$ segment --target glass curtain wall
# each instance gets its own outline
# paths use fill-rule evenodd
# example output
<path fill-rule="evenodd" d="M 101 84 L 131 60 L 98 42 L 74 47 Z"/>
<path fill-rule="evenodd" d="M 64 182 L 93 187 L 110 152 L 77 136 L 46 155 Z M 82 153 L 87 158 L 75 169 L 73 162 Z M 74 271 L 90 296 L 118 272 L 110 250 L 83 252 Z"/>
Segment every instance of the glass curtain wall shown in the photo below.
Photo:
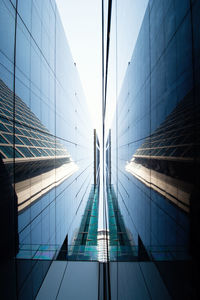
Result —
<path fill-rule="evenodd" d="M 113 102 L 112 95 L 116 89 L 116 111 L 112 127 L 107 119 L 107 131 L 111 128 L 111 184 L 115 191 L 118 202 L 118 210 L 121 212 L 130 241 L 137 249 L 140 260 L 154 260 L 161 274 L 166 281 L 171 296 L 177 297 L 176 291 L 181 289 L 180 280 L 175 289 L 170 287 L 170 277 L 176 269 L 176 275 L 184 281 L 182 269 L 171 264 L 169 268 L 157 261 L 186 261 L 197 258 L 199 246 L 199 239 L 197 229 L 199 210 L 198 200 L 199 196 L 198 180 L 199 174 L 199 66 L 199 37 L 197 33 L 199 25 L 198 17 L 200 10 L 199 2 L 186 0 L 181 2 L 175 0 L 167 1 L 152 0 L 147 2 L 144 16 L 132 54 L 130 59 L 125 50 L 134 45 L 134 40 L 130 33 L 136 31 L 137 24 L 129 28 L 128 18 L 131 14 L 133 21 L 135 12 L 132 1 L 123 4 L 119 1 L 112 1 L 112 19 L 109 80 L 108 98 L 111 106 Z M 111 281 L 113 285 L 112 294 L 119 299 L 123 298 L 124 291 L 122 282 L 129 285 L 129 292 L 133 283 L 128 281 L 129 276 L 134 276 L 133 264 L 123 263 L 118 255 L 118 267 L 111 262 Z M 147 297 L 139 291 L 138 297 Z M 181 295 L 185 297 L 186 289 Z M 146 271 L 142 270 L 144 277 Z"/>
<path fill-rule="evenodd" d="M 26 285 L 33 288 L 32 298 L 35 294 L 38 286 L 35 281 L 36 272 L 38 267 L 38 283 L 48 268 L 49 264 L 43 264 L 41 269 L 38 262 L 24 261 L 24 259 L 55 259 L 67 235 L 69 244 L 73 244 L 75 235 L 79 228 L 93 181 L 93 131 L 78 73 L 72 57 L 56 5 L 54 0 L 20 0 L 16 1 L 0 0 L 0 141 L 2 205 L 1 214 L 1 229 L 5 228 L 2 235 L 4 247 L 0 247 L 6 258 L 16 254 L 18 259 L 18 288 L 19 298 L 27 293 Z"/>
<path fill-rule="evenodd" d="M 163 298 L 191 299 L 190 282 L 187 262 L 199 256 L 199 128 L 200 46 L 199 29 L 200 1 L 194 0 L 169 0 L 132 1 L 102 0 L 102 135 L 100 143 L 96 132 L 92 130 L 85 100 L 77 71 L 54 0 L 0 0 L 0 170 L 1 204 L 2 258 L 10 259 L 5 268 L 5 284 L 11 299 L 44 299 L 45 292 L 54 299 L 81 297 L 96 299 L 133 299 L 159 299 Z M 94 262 L 74 262 L 73 260 L 91 260 Z M 114 120 L 111 125 L 114 110 Z M 102 166 L 99 170 L 99 160 Z"/>

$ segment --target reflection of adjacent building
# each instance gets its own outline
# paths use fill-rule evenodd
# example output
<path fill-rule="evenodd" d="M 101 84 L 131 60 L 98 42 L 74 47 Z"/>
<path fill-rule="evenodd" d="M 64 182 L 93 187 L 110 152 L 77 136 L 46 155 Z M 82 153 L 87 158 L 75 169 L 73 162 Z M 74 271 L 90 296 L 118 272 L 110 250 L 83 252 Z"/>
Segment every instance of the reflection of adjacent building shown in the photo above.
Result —
<path fill-rule="evenodd" d="M 93 179 L 93 183 L 90 188 L 89 196 L 83 213 L 80 217 L 80 224 L 74 234 L 72 244 L 67 247 L 68 248 L 66 251 L 65 242 L 63 244 L 60 252 L 58 256 L 59 260 L 61 256 L 65 260 L 93 260 L 97 261 L 98 259 L 99 248 L 98 247 L 98 225 L 99 203 L 99 191 L 100 153 L 100 148 L 99 141 L 96 129 L 94 129 L 93 144 L 94 158 Z"/>
<path fill-rule="evenodd" d="M 67 237 L 70 245 L 75 231 L 79 227 L 82 215 L 86 205 L 93 179 L 93 150 L 92 130 L 90 119 L 77 70 L 72 57 L 56 4 L 55 0 L 39 1 L 30 0 L 8 1 L 0 0 L 0 131 L 0 158 L 1 219 L 2 239 L 1 256 L 7 260 L 4 283 L 6 296 L 0 296 L 3 299 L 32 299 L 36 297 L 39 288 L 53 260 L 57 255 Z"/>
<path fill-rule="evenodd" d="M 79 229 L 75 235 L 73 241 L 73 245 L 68 246 L 68 252 L 69 253 L 65 252 L 65 259 L 70 260 L 98 260 L 97 236 L 98 224 L 98 214 L 99 194 L 99 190 L 98 185 L 92 185 L 87 203 L 83 214 L 81 217 L 81 221 Z"/>
<path fill-rule="evenodd" d="M 31 111 L 23 101 L 19 97 L 15 95 L 15 109 L 13 115 L 11 114 L 13 107 L 13 93 L 0 79 L 0 92 L 1 96 L 0 107 L 0 152 L 4 162 L 10 174 L 15 176 L 15 189 L 18 199 L 18 211 L 22 211 L 54 187 L 60 184 L 77 170 L 77 165 L 72 161 L 68 152 L 64 146 L 44 127 L 40 121 Z M 15 162 L 15 166 L 13 169 L 13 159 Z M 13 122 L 13 117 L 15 118 L 15 122 Z"/>
<path fill-rule="evenodd" d="M 199 111 L 199 37 L 196 30 L 199 26 L 199 1 L 186 1 L 182 11 L 177 1 L 155 1 L 149 1 L 131 59 L 128 64 L 126 74 L 117 101 L 117 111 L 112 128 L 112 176 L 111 180 L 118 198 L 118 203 L 126 226 L 137 246 L 140 240 L 146 249 L 150 249 L 152 256 L 156 259 L 185 259 L 194 254 L 198 257 L 199 241 L 198 227 L 199 227 L 199 123 L 200 116 Z"/>
<path fill-rule="evenodd" d="M 82 95 L 75 65 L 72 59 L 54 0 L 44 1 L 25 0 L 11 1 L 0 0 L 0 87 L 1 91 L 0 110 L 0 150 L 3 161 L 0 156 L 1 210 L 2 248 L 6 263 L 3 270 L 6 295 L 1 299 L 139 299 L 193 299 L 195 294 L 189 277 L 188 257 L 185 253 L 191 244 L 199 258 L 199 191 L 194 190 L 193 181 L 197 181 L 199 165 L 198 156 L 199 112 L 197 95 L 199 91 L 199 38 L 198 31 L 200 2 L 185 0 L 180 8 L 179 1 L 153 0 L 149 2 L 132 59 L 129 64 L 117 111 L 117 119 L 112 129 L 112 148 L 111 143 L 111 130 L 106 147 L 106 183 L 104 209 L 107 213 L 107 228 L 98 231 L 98 218 L 99 144 L 95 130 L 93 141 L 85 103 Z M 120 33 L 124 10 L 111 11 L 112 1 L 104 1 L 105 22 L 108 14 L 106 45 L 105 58 L 109 63 L 108 52 L 113 32 L 109 30 L 111 23 L 119 42 L 114 41 L 115 47 L 120 45 Z M 66 147 L 79 167 L 79 171 L 70 176 L 76 169 L 66 149 Z M 99 262 L 58 261 L 67 258 L 73 260 L 98 260 Z M 5 165 L 9 171 L 14 190 L 7 177 Z M 51 129 L 55 128 L 55 137 L 45 128 Z M 191 97 L 181 100 L 192 89 Z M 128 172 L 124 169 L 126 160 L 131 160 L 127 167 Z M 117 5 L 126 5 L 124 1 L 118 1 Z M 117 53 L 125 58 L 119 47 Z M 193 242 L 189 241 L 190 230 Z M 155 262 L 143 262 L 150 259 Z M 94 157 L 92 149 L 94 140 Z M 193 267 L 197 265 L 194 259 Z M 11 92 L 12 87 L 16 95 Z"/>
<path fill-rule="evenodd" d="M 130 234 L 130 237 L 127 231 L 127 229 L 124 223 L 124 220 L 119 207 L 117 199 L 116 194 L 112 185 L 111 185 L 107 187 L 108 214 L 109 226 L 109 257 L 111 261 L 130 261 L 137 260 L 138 256 L 138 255 L 137 251 L 135 246 L 134 248 L 134 242 Z"/>
<path fill-rule="evenodd" d="M 108 231 L 109 241 L 109 247 L 108 245 L 109 253 L 109 259 L 112 261 L 132 261 L 138 259 L 138 250 L 131 234 L 128 230 L 125 225 L 123 216 L 121 212 L 116 193 L 114 187 L 112 183 L 112 168 L 111 166 L 112 162 L 111 158 L 112 148 L 112 133 L 110 128 L 106 144 L 106 167 L 107 175 L 106 173 L 107 185 L 107 201 L 108 219 L 109 233 Z"/>
<path fill-rule="evenodd" d="M 194 188 L 194 178 L 196 170 L 194 168 L 194 164 L 199 165 L 199 154 L 200 144 L 197 138 L 199 138 L 200 120 L 200 111 L 198 106 L 195 112 L 192 101 L 193 101 L 191 94 L 182 100 L 152 135 L 148 137 L 136 151 L 131 160 L 126 166 L 126 170 L 146 185 L 164 196 L 173 203 L 186 212 L 189 213 L 190 209 L 190 198 Z M 199 123 L 194 123 L 196 119 Z"/>
<path fill-rule="evenodd" d="M 59 260 L 61 256 L 63 260 L 87 260 L 103 262 L 114 261 L 134 261 L 139 259 L 138 254 L 138 248 L 135 246 L 131 237 L 128 233 L 124 223 L 123 217 L 118 206 L 117 199 L 113 186 L 108 186 L 107 190 L 108 212 L 108 229 L 98 230 L 99 197 L 99 186 L 92 185 L 90 193 L 84 213 L 82 216 L 80 226 L 74 237 L 73 245 L 68 245 L 67 249 L 63 246 L 58 257 Z"/>

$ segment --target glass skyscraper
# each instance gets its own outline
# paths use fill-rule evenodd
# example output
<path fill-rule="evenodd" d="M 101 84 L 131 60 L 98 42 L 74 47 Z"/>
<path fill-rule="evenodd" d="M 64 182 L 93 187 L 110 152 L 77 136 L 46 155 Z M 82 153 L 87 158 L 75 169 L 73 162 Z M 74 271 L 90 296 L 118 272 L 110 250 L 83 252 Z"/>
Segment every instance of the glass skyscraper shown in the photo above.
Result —
<path fill-rule="evenodd" d="M 120 88 L 121 62 L 126 59 L 123 49 L 124 33 L 131 33 L 133 29 L 125 27 L 123 6 L 131 14 L 132 6 L 131 1 L 102 0 L 102 136 L 92 127 L 76 64 L 73 60 L 56 5 L 55 0 L 0 0 L 0 149 L 1 249 L 2 299 L 92 299 L 108 300 L 127 299 L 198 299 L 197 277 L 195 277 L 199 252 L 199 137 L 200 38 L 199 31 L 200 2 L 196 0 L 149 0 L 131 60 L 127 62 L 127 69 L 123 83 Z M 110 97 L 114 90 L 116 94 L 116 110 L 111 129 L 108 122 L 108 108 L 114 98 Z"/>
<path fill-rule="evenodd" d="M 161 1 L 151 0 L 148 4 L 131 60 L 127 62 L 126 74 L 121 88 L 116 84 L 120 90 L 115 117 L 111 130 L 111 165 L 112 169 L 111 182 L 117 194 L 118 206 L 124 218 L 126 228 L 133 244 L 138 245 L 138 253 L 142 249 L 147 251 L 148 258 L 153 259 L 167 287 L 170 296 L 174 299 L 196 299 L 197 295 L 194 287 L 196 278 L 193 274 L 197 271 L 195 262 L 198 258 L 199 246 L 199 153 L 199 89 L 200 85 L 199 76 L 200 64 L 199 51 L 200 43 L 198 31 L 200 8 L 199 1 Z M 120 64 L 124 57 L 121 51 L 124 31 L 132 29 L 123 27 L 123 5 L 118 1 L 114 8 L 113 35 L 111 35 L 111 47 L 118 69 L 117 77 L 120 77 Z M 119 299 L 123 299 L 124 292 L 123 285 L 129 282 L 129 276 L 134 276 L 134 267 L 119 263 L 118 270 L 115 281 Z M 188 285 L 193 286 L 191 293 L 186 289 Z M 153 299 L 159 299 L 158 295 L 152 294 Z M 116 271 L 116 267 L 113 263 L 111 267 Z M 130 282 L 129 287 L 134 295 Z M 127 271 L 130 266 L 133 271 Z M 193 260 L 191 265 L 186 263 Z"/>
<path fill-rule="evenodd" d="M 33 265 L 23 259 L 50 259 L 55 258 L 67 236 L 69 245 L 73 241 L 75 232 L 78 230 L 93 181 L 93 131 L 87 109 L 76 66 L 72 58 L 56 6 L 54 1 L 13 1 L 1 0 L 0 5 L 0 135 L 1 171 L 1 215 L 2 243 L 1 250 L 3 258 L 16 255 L 18 259 L 17 274 L 20 278 L 17 289 L 18 296 L 23 298 L 25 292 L 27 299 L 34 297 L 37 290 L 37 284 L 31 282 L 38 267 L 38 279 L 40 283 L 49 265 L 41 266 L 35 261 Z M 33 292 L 26 294 L 28 289 Z"/>

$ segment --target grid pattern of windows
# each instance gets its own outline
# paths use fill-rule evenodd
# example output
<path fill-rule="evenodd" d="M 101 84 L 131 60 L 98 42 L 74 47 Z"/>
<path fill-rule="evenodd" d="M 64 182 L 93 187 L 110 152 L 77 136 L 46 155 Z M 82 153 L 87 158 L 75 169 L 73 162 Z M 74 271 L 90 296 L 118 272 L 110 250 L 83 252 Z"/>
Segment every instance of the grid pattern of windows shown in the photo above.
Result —
<path fill-rule="evenodd" d="M 10 196 L 11 205 L 8 201 L 4 202 L 5 208 L 0 211 L 8 211 L 15 204 L 17 219 L 15 229 L 18 233 L 15 240 L 21 250 L 25 244 L 30 249 L 34 249 L 39 245 L 48 245 L 59 250 L 67 236 L 70 244 L 77 229 L 80 225 L 82 215 L 86 205 L 90 190 L 92 179 L 93 163 L 92 140 L 93 134 L 87 107 L 76 66 L 73 61 L 56 5 L 55 0 L 20 0 L 16 1 L 0 0 L 0 124 L 0 152 L 2 168 L 8 171 L 2 174 L 14 190 Z M 31 266 L 27 273 L 23 271 L 22 260 L 18 267 L 20 274 L 19 298 L 23 299 L 26 283 L 31 293 L 24 298 L 35 297 L 34 273 Z M 5 238 L 13 236 L 13 228 L 9 217 L 4 219 L 10 231 Z M 9 195 L 4 195 L 7 201 Z M 15 195 L 15 199 L 11 199 Z"/>
<path fill-rule="evenodd" d="M 117 101 L 117 110 L 111 131 L 112 135 L 111 161 L 112 167 L 112 180 L 118 199 L 118 204 L 124 218 L 126 227 L 131 234 L 136 244 L 139 236 L 145 247 L 151 246 L 170 245 L 176 246 L 183 245 L 187 248 L 190 241 L 190 231 L 194 230 L 193 236 L 198 236 L 198 232 L 191 228 L 188 211 L 198 211 L 199 195 L 198 186 L 196 184 L 199 180 L 199 157 L 200 143 L 199 139 L 200 125 L 199 92 L 200 88 L 199 73 L 200 68 L 199 51 L 200 47 L 198 30 L 200 5 L 199 1 L 183 0 L 180 8 L 179 1 L 170 0 L 166 1 L 151 0 L 148 4 L 132 56 L 127 66 L 125 77 Z M 125 59 L 124 54 L 121 50 L 124 33 L 130 29 L 122 22 L 123 18 L 119 3 L 117 7 L 117 17 L 113 29 L 117 35 L 117 78 L 120 78 L 121 64 Z M 131 4 L 127 4 L 126 11 L 131 12 Z M 169 200 L 168 196 L 173 189 L 173 199 Z M 181 197 L 185 202 L 180 205 L 177 200 Z M 132 173 L 127 170 L 126 166 L 132 167 Z M 185 205 L 185 211 L 181 210 Z M 160 190 L 156 189 L 159 184 Z"/>
<path fill-rule="evenodd" d="M 200 133 L 200 106 L 196 107 L 196 111 L 194 111 L 193 100 L 191 96 L 190 96 L 180 102 L 180 103 L 166 119 L 155 131 L 150 137 L 146 138 L 144 142 L 137 150 L 134 155 L 134 157 L 139 158 L 145 158 L 175 160 L 188 160 L 186 161 L 194 160 L 195 154 L 195 150 L 198 157 L 200 154 L 200 139 L 199 141 Z M 194 114 L 196 114 L 197 121 L 195 124 Z"/>
<path fill-rule="evenodd" d="M 0 151 L 4 158 L 13 158 L 14 152 L 11 145 L 14 143 L 15 155 L 16 158 L 39 157 L 54 157 L 55 155 L 61 157 L 69 157 L 69 154 L 65 147 L 58 141 L 56 141 L 54 136 L 44 127 L 40 121 L 31 111 L 23 101 L 17 96 L 15 98 L 16 109 L 15 112 L 15 126 L 14 130 L 12 125 L 13 121 L 12 114 L 9 112 L 12 111 L 13 93 L 3 82 L 4 81 L 0 80 L 1 107 L 0 114 L 0 143 L 4 144 L 4 148 L 0 147 Z M 13 129 L 15 132 L 15 139 L 13 136 Z"/>

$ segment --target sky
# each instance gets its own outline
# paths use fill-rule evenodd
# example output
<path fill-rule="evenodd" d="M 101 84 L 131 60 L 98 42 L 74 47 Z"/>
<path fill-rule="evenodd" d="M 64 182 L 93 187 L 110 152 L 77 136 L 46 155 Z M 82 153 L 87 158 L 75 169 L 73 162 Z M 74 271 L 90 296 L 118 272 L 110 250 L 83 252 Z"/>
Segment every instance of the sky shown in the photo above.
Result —
<path fill-rule="evenodd" d="M 58 8 L 74 62 L 75 62 L 80 78 L 86 98 L 93 123 L 93 128 L 96 128 L 102 144 L 102 109 L 101 105 L 102 101 L 102 83 L 101 79 L 102 71 L 101 34 L 102 30 L 101 25 L 101 0 L 56 0 Z M 119 93 L 128 64 L 131 59 L 148 0 L 113 0 L 113 9 L 112 14 L 110 51 L 109 64 L 108 91 L 107 95 L 106 124 L 107 133 L 111 123 L 115 110 L 117 95 Z M 100 168 L 101 172 L 99 204 L 98 230 L 105 228 L 104 219 L 103 183 L 102 176 L 103 178 L 102 168 Z M 100 155 L 101 159 L 100 163 L 102 166 L 102 155 Z M 118 70 L 116 78 L 116 70 Z"/>
<path fill-rule="evenodd" d="M 56 0 L 57 5 L 74 61 L 75 61 L 86 98 L 93 123 L 93 127 L 100 131 L 101 125 L 101 76 L 101 0 Z M 121 87 L 128 63 L 131 59 L 132 54 L 137 38 L 147 4 L 149 0 L 117 0 L 113 0 L 112 36 L 113 36 L 110 54 L 110 75 L 109 80 L 110 88 L 108 94 L 108 107 L 107 114 L 110 124 L 115 110 L 116 96 L 115 74 L 116 68 L 115 46 L 116 44 L 115 38 L 116 20 L 116 2 L 117 4 L 117 28 L 118 40 L 117 44 L 118 58 L 118 77 L 117 92 L 119 93 Z"/>
<path fill-rule="evenodd" d="M 70 48 L 79 73 L 80 78 L 92 118 L 94 128 L 100 127 L 100 120 L 99 116 L 101 113 L 101 1 L 97 0 L 56 0 L 57 4 Z"/>

